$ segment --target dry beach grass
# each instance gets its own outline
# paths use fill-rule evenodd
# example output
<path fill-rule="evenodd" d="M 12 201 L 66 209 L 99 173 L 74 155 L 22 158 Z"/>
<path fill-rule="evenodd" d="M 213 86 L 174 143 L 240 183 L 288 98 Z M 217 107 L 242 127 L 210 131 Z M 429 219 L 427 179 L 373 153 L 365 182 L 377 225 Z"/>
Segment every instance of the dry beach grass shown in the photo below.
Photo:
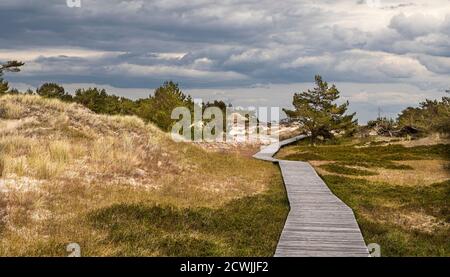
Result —
<path fill-rule="evenodd" d="M 164 255 L 271 255 L 286 217 L 287 207 L 281 180 L 276 167 L 238 154 L 210 153 L 194 145 L 173 142 L 167 134 L 135 117 L 97 115 L 81 106 L 33 96 L 8 96 L 0 97 L 0 256 L 66 256 L 65 247 L 68 243 L 77 242 L 82 246 L 83 255 L 105 256 L 112 255 L 143 255 L 147 256 Z M 274 202 L 276 214 L 266 209 L 264 201 Z M 217 222 L 213 214 L 222 221 Z"/>

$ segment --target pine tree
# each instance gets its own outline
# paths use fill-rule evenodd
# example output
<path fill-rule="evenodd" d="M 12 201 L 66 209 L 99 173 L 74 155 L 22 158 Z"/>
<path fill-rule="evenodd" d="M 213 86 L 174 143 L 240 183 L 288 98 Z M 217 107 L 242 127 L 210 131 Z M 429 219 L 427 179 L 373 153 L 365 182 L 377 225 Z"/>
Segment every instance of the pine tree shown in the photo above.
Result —
<path fill-rule="evenodd" d="M 9 87 L 8 82 L 4 81 L 4 79 L 2 77 L 5 71 L 6 72 L 18 72 L 20 71 L 20 67 L 24 65 L 24 63 L 16 61 L 9 61 L 4 64 L 0 64 L 0 96 L 8 92 L 9 91 Z"/>
<path fill-rule="evenodd" d="M 0 76 L 2 76 L 4 72 L 18 72 L 20 71 L 20 67 L 24 65 L 24 63 L 23 62 L 15 61 L 9 61 L 4 64 L 0 64 Z"/>
<path fill-rule="evenodd" d="M 171 81 L 166 81 L 164 84 L 155 90 L 153 95 L 148 98 L 143 100 L 140 102 L 139 115 L 147 120 L 154 122 L 162 129 L 168 131 L 172 126 L 175 121 L 171 118 L 171 114 L 174 108 L 181 107 L 186 107 L 192 111 L 194 106 L 194 104 L 190 96 L 183 93 L 178 84 Z"/>
<path fill-rule="evenodd" d="M 72 96 L 70 94 L 66 93 L 64 87 L 61 86 L 55 83 L 45 83 L 36 90 L 36 93 L 41 96 L 47 98 L 57 98 L 64 101 L 70 101 L 72 100 Z"/>
<path fill-rule="evenodd" d="M 340 105 L 334 102 L 339 99 L 340 93 L 334 84 L 330 88 L 327 82 L 323 81 L 321 76 L 317 75 L 315 78 L 316 87 L 312 90 L 294 94 L 293 101 L 294 110 L 283 109 L 290 118 L 297 121 L 310 133 L 310 137 L 312 142 L 316 141 L 319 136 L 328 139 L 333 138 L 336 133 L 342 133 L 346 135 L 353 134 L 357 126 L 357 120 L 354 120 L 355 113 L 347 115 L 345 114 L 349 105 L 348 101 Z"/>

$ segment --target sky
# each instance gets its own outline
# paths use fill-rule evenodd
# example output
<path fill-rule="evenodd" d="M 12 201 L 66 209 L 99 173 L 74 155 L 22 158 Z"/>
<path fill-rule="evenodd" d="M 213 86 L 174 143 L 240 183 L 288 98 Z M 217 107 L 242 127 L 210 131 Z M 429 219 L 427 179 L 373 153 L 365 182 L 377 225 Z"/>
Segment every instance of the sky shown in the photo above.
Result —
<path fill-rule="evenodd" d="M 439 99 L 450 86 L 450 0 L 415 1 L 363 0 L 320 1 L 228 0 L 215 1 L 199 0 L 81 0 L 81 7 L 69 7 L 66 0 L 0 0 L 0 61 L 15 59 L 24 61 L 26 65 L 20 73 L 8 74 L 4 77 L 15 87 L 20 89 L 35 88 L 45 82 L 59 82 L 70 92 L 80 87 L 104 87 L 111 93 L 132 98 L 145 97 L 166 80 L 177 81 L 185 92 L 203 100 L 223 99 L 237 106 L 271 106 L 290 107 L 293 94 L 313 87 L 314 75 L 319 74 L 330 83 L 335 83 L 341 92 L 342 100 L 350 101 L 350 111 L 355 112 L 362 123 L 379 115 L 393 117 L 406 106 L 415 105 L 426 98 Z"/>

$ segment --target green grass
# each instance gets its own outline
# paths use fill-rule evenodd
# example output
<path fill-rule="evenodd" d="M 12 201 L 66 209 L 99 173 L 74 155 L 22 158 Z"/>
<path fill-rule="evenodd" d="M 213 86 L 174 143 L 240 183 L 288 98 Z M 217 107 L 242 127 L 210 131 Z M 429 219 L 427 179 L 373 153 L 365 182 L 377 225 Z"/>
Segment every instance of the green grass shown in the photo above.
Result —
<path fill-rule="evenodd" d="M 334 175 L 321 176 L 333 192 L 354 210 L 366 243 L 377 243 L 381 245 L 382 256 L 450 256 L 450 227 L 442 225 L 434 228 L 431 232 L 415 229 L 410 226 L 396 222 L 396 218 L 406 214 L 419 213 L 433 216 L 442 223 L 450 223 L 450 180 L 429 186 L 419 187 L 407 187 L 367 181 L 363 179 L 342 177 Z"/>
<path fill-rule="evenodd" d="M 342 165 L 338 163 L 331 163 L 329 164 L 321 165 L 320 168 L 322 168 L 328 171 L 329 172 L 340 174 L 348 175 L 365 176 L 370 176 L 377 175 L 377 173 L 372 171 L 360 169 L 353 168 Z"/>
<path fill-rule="evenodd" d="M 374 175 L 384 169 L 416 170 L 410 166 L 397 163 L 395 161 L 418 160 L 450 160 L 450 149 L 449 145 L 440 144 L 428 146 L 420 146 L 408 148 L 401 145 L 388 145 L 384 146 L 379 143 L 344 141 L 334 144 L 327 143 L 311 147 L 306 140 L 284 148 L 276 155 L 281 159 L 308 161 L 313 160 L 332 162 L 318 166 L 331 173 L 322 177 L 331 190 L 350 207 L 354 210 L 359 225 L 366 243 L 378 243 L 381 247 L 382 256 L 450 256 L 450 179 L 444 182 L 420 186 L 399 185 L 377 181 L 371 181 L 366 177 Z M 342 174 L 349 176 L 330 175 L 332 173 Z M 352 168 L 352 166 L 363 167 L 369 169 Z M 378 168 L 377 172 L 370 170 L 370 168 Z"/>
<path fill-rule="evenodd" d="M 94 229 L 108 233 L 103 244 L 113 244 L 113 249 L 117 249 L 113 256 L 143 256 L 155 254 L 166 256 L 272 256 L 274 252 L 288 212 L 288 203 L 280 176 L 272 180 L 269 190 L 265 193 L 234 200 L 219 209 L 207 208 L 179 208 L 172 206 L 162 206 L 148 203 L 132 204 L 118 204 L 92 212 L 88 217 Z M 86 253 L 90 255 L 96 253 Z"/>
<path fill-rule="evenodd" d="M 450 146 L 445 144 L 440 144 L 429 146 L 420 146 L 408 148 L 401 145 L 375 146 L 367 147 L 355 147 L 355 145 L 331 145 L 311 146 L 299 144 L 301 145 L 291 146 L 280 152 L 277 157 L 281 159 L 306 161 L 311 160 L 336 161 L 347 165 L 367 167 L 376 167 L 390 169 L 411 169 L 409 166 L 396 164 L 394 161 L 435 159 L 450 160 Z"/>

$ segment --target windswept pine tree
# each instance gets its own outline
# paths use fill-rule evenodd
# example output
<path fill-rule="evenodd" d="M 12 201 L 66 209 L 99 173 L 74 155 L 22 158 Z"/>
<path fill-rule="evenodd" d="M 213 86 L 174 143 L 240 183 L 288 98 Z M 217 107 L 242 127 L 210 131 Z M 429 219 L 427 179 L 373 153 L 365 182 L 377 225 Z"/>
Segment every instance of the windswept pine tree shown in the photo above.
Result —
<path fill-rule="evenodd" d="M 18 72 L 20 71 L 20 67 L 24 65 L 24 63 L 23 62 L 15 61 L 9 61 L 3 64 L 0 64 L 0 95 L 7 93 L 9 91 L 9 87 L 8 82 L 4 81 L 4 79 L 2 77 L 5 71 L 6 72 Z"/>
<path fill-rule="evenodd" d="M 286 114 L 293 120 L 297 121 L 310 133 L 311 141 L 315 141 L 320 136 L 326 139 L 333 138 L 336 133 L 347 135 L 353 134 L 357 126 L 357 120 L 354 119 L 355 113 L 347 115 L 346 113 L 349 104 L 348 101 L 340 105 L 334 103 L 340 98 L 340 93 L 335 85 L 329 86 L 327 82 L 323 81 L 321 76 L 317 75 L 315 78 L 316 87 L 314 89 L 299 93 L 294 93 L 293 102 L 294 110 L 283 109 Z"/>

